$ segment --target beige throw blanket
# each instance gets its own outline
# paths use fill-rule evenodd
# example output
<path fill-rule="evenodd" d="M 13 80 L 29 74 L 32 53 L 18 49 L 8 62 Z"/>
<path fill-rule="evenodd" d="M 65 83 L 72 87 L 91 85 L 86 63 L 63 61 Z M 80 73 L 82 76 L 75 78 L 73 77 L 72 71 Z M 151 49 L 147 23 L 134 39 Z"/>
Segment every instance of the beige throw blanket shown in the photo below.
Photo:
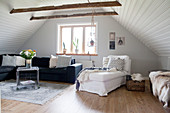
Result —
<path fill-rule="evenodd" d="M 163 103 L 164 107 L 170 107 L 170 72 L 162 72 L 158 71 L 156 72 L 151 72 L 149 76 L 152 84 L 152 88 L 154 96 L 158 97 L 159 98 L 159 102 L 160 101 Z"/>
<path fill-rule="evenodd" d="M 78 78 L 76 79 L 79 80 L 79 82 L 81 82 L 89 80 L 89 76 L 91 73 L 102 72 L 113 72 L 118 71 L 114 68 L 112 68 L 108 70 L 101 70 L 97 69 L 93 70 L 86 70 L 82 71 Z"/>

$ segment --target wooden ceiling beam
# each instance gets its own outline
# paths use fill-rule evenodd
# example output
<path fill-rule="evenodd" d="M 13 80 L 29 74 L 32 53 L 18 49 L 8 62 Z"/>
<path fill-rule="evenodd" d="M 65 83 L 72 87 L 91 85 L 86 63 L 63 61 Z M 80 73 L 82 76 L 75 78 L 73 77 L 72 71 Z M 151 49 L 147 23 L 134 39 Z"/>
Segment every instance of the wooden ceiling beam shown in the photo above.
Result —
<path fill-rule="evenodd" d="M 114 15 L 118 15 L 118 13 L 114 11 L 115 12 L 103 12 L 89 13 L 74 14 L 70 15 L 59 15 L 45 16 L 34 17 L 33 15 L 30 19 L 31 20 L 35 20 L 50 19 L 65 18 L 76 17 L 80 17 L 95 16 L 103 16 Z"/>
<path fill-rule="evenodd" d="M 81 8 L 85 8 L 100 7 L 108 7 L 121 6 L 121 4 L 117 1 L 109 1 L 107 2 L 98 2 L 86 3 L 74 4 L 70 4 L 58 6 L 49 6 L 39 7 L 29 8 L 13 9 L 10 11 L 10 14 L 17 13 L 29 12 L 40 11 L 57 10 L 66 9 L 72 9 Z"/>

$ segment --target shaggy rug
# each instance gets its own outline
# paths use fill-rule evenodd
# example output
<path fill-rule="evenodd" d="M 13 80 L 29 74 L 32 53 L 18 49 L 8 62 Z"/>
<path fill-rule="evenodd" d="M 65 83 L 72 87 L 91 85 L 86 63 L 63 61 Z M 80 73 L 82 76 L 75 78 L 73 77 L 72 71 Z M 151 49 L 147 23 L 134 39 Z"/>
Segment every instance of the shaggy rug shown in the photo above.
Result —
<path fill-rule="evenodd" d="M 5 82 L 0 82 L 1 96 L 2 99 L 16 100 L 19 101 L 27 102 L 37 104 L 43 104 L 47 102 L 49 100 L 57 96 L 58 95 L 68 87 L 69 87 L 69 85 L 61 84 L 56 84 L 50 83 L 40 82 L 40 88 L 38 89 L 21 90 L 14 90 L 10 87 L 15 86 L 16 86 L 16 82 L 14 81 L 7 81 Z"/>

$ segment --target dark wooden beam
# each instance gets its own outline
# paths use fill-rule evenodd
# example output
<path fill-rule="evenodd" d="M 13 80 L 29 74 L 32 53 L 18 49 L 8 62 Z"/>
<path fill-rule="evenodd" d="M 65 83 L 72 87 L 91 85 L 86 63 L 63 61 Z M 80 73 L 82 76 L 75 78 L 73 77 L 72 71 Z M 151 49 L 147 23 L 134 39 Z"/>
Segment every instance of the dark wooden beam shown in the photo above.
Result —
<path fill-rule="evenodd" d="M 35 20 L 50 19 L 63 18 L 78 17 L 94 16 L 103 16 L 114 15 L 118 15 L 118 13 L 114 11 L 115 12 L 103 12 L 89 13 L 74 14 L 70 15 L 59 15 L 45 16 L 34 17 L 33 15 L 30 19 L 31 20 Z"/>
<path fill-rule="evenodd" d="M 29 8 L 13 9 L 10 11 L 10 14 L 17 13 L 29 12 L 40 11 L 57 10 L 66 9 L 72 9 L 81 8 L 85 8 L 100 7 L 110 7 L 117 6 L 121 6 L 121 4 L 117 1 L 111 1 L 107 2 L 98 2 L 86 3 L 74 4 L 70 4 L 58 6 L 51 6 L 39 7 Z"/>

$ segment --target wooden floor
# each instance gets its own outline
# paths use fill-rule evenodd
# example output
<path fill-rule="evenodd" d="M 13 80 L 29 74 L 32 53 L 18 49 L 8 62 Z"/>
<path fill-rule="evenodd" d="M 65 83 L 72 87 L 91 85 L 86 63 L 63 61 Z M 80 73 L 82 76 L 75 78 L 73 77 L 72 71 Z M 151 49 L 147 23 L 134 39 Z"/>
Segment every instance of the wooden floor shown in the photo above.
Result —
<path fill-rule="evenodd" d="M 8 100 L 2 99 L 2 113 L 164 113 L 164 110 L 162 106 L 156 98 L 150 93 L 149 88 L 149 84 L 147 80 L 146 91 L 144 92 L 137 92 L 127 91 L 125 87 L 126 86 L 123 86 L 114 91 L 113 91 L 106 97 L 101 97 L 95 94 L 93 94 L 86 92 L 76 92 L 75 87 L 75 85 L 72 85 L 65 91 L 59 96 L 58 96 L 54 99 L 50 100 L 50 101 L 43 105 L 39 105 L 28 103 L 10 100 Z"/>

